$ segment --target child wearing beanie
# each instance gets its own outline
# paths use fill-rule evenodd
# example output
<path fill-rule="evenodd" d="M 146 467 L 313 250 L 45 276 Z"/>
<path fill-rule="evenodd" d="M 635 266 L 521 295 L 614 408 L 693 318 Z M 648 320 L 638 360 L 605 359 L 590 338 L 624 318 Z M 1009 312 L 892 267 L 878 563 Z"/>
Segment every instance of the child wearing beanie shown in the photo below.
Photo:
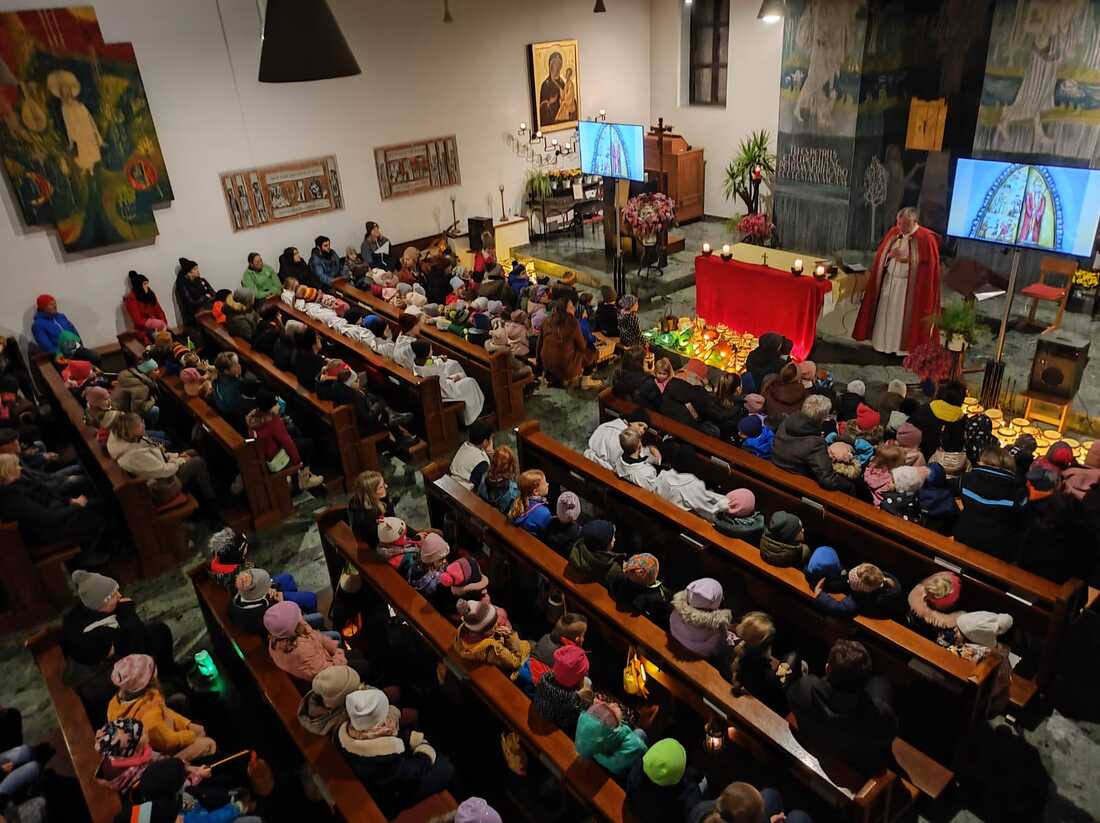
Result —
<path fill-rule="evenodd" d="M 543 542 L 560 555 L 567 556 L 570 548 L 581 535 L 581 501 L 575 493 L 570 491 L 563 491 L 559 496 L 555 505 L 555 515 L 544 528 L 540 536 Z"/>
<path fill-rule="evenodd" d="M 535 696 L 535 690 L 542 677 L 551 670 L 554 664 L 556 652 L 563 647 L 570 646 L 582 647 L 587 628 L 587 618 L 580 614 L 566 612 L 559 617 L 551 631 L 547 633 L 533 646 L 531 655 L 520 668 L 514 678 L 516 683 L 533 700 Z"/>
<path fill-rule="evenodd" d="M 141 722 L 154 750 L 163 755 L 175 757 L 185 762 L 216 752 L 216 743 L 205 735 L 205 729 L 167 706 L 156 677 L 157 669 L 152 657 L 141 654 L 130 654 L 118 660 L 112 669 L 111 680 L 118 691 L 111 699 L 106 711 L 108 721 L 136 720 Z"/>
<path fill-rule="evenodd" d="M 767 425 L 761 415 L 749 414 L 740 420 L 737 427 L 736 444 L 750 454 L 765 459 L 771 459 L 774 443 L 774 432 L 771 427 Z"/>
<path fill-rule="evenodd" d="M 356 775 L 368 790 L 386 818 L 391 819 L 431 795 L 445 790 L 454 776 L 454 767 L 446 758 L 439 756 L 421 732 L 400 727 L 400 709 L 391 705 L 385 693 L 378 689 L 367 688 L 349 693 L 344 700 L 347 719 L 337 728 L 336 741 Z"/>
<path fill-rule="evenodd" d="M 845 425 L 845 435 L 852 440 L 862 438 L 872 445 L 876 445 L 882 442 L 884 434 L 880 413 L 867 404 L 860 402 L 857 407 L 854 419 L 847 421 Z"/>
<path fill-rule="evenodd" d="M 687 767 L 687 755 L 683 745 L 673 738 L 664 738 L 651 746 L 641 759 L 634 764 L 629 773 L 626 794 L 628 804 L 640 823 L 664 823 L 681 820 L 702 801 L 705 784 L 696 771 Z"/>
<path fill-rule="evenodd" d="M 926 465 L 925 457 L 920 450 L 922 435 L 921 430 L 907 420 L 896 429 L 895 442 L 904 452 L 904 465 L 922 467 Z"/>
<path fill-rule="evenodd" d="M 953 640 L 959 617 L 966 612 L 956 609 L 961 595 L 962 578 L 953 572 L 944 571 L 934 573 L 920 582 L 910 591 L 907 599 L 908 607 L 908 623 L 915 630 L 934 639 L 945 639 L 947 645 Z"/>
<path fill-rule="evenodd" d="M 863 470 L 851 444 L 840 440 L 835 440 L 826 448 L 834 471 L 850 480 L 854 480 L 860 476 Z"/>
<path fill-rule="evenodd" d="M 441 612 L 454 618 L 457 612 L 458 603 L 463 600 L 481 599 L 489 601 L 489 578 L 481 572 L 478 562 L 473 556 L 463 556 L 446 565 L 439 577 L 435 595 L 433 602 Z"/>
<path fill-rule="evenodd" d="M 332 733 L 348 720 L 345 703 L 347 696 L 366 687 L 361 681 L 359 674 L 349 666 L 335 665 L 322 670 L 313 679 L 310 691 L 305 694 L 300 703 L 297 716 L 302 727 L 314 734 L 325 735 Z"/>
<path fill-rule="evenodd" d="M 450 546 L 442 536 L 434 532 L 429 532 L 424 535 L 414 561 L 407 571 L 407 580 L 420 594 L 434 604 L 436 593 L 440 586 L 440 580 L 447 565 L 450 551 Z"/>
<path fill-rule="evenodd" d="M 732 621 L 732 612 L 722 607 L 724 593 L 721 584 L 713 578 L 701 578 L 689 583 L 687 587 L 673 595 L 672 610 L 669 622 L 669 632 L 684 648 L 700 657 L 717 662 L 720 668 L 726 668 L 729 648 L 729 627 Z"/>
<path fill-rule="evenodd" d="M 614 776 L 627 774 L 648 750 L 643 736 L 623 722 L 622 709 L 618 704 L 596 698 L 592 705 L 578 717 L 574 741 L 576 750 L 581 756 L 592 758 Z"/>
<path fill-rule="evenodd" d="M 318 673 L 329 667 L 349 665 L 349 661 L 338 640 L 331 636 L 317 631 L 306 622 L 298 605 L 290 601 L 282 601 L 270 606 L 263 615 L 263 623 L 269 635 L 268 648 L 273 661 L 278 667 L 299 680 L 311 682 Z"/>
<path fill-rule="evenodd" d="M 620 607 L 645 616 L 659 625 L 664 625 L 668 618 L 671 610 L 671 594 L 658 577 L 660 569 L 658 558 L 648 553 L 640 553 L 630 557 L 621 566 L 613 565 L 607 574 L 606 585 L 609 592 Z"/>
<path fill-rule="evenodd" d="M 719 511 L 715 516 L 714 526 L 720 533 L 749 543 L 758 547 L 765 528 L 763 513 L 757 511 L 755 496 L 749 489 L 739 488 L 728 492 L 726 496 L 727 508 L 725 512 Z"/>
<path fill-rule="evenodd" d="M 985 611 L 975 611 L 959 615 L 955 631 L 955 644 L 951 648 L 965 658 L 977 661 L 990 654 L 997 663 L 993 676 L 990 703 L 987 711 L 989 717 L 994 717 L 1006 711 L 1009 702 L 1012 667 L 1009 657 L 1010 649 L 1001 639 L 1013 626 L 1013 617 L 1008 614 L 1001 614 Z"/>
<path fill-rule="evenodd" d="M 568 733 L 575 732 L 578 719 L 592 701 L 592 694 L 586 683 L 589 664 L 587 653 L 578 645 L 561 645 L 555 652 L 551 670 L 543 674 L 536 684 L 532 707 L 535 712 Z"/>
<path fill-rule="evenodd" d="M 480 600 L 460 600 L 457 607 L 462 621 L 456 633 L 454 648 L 461 658 L 496 666 L 510 675 L 514 675 L 530 655 L 531 643 L 520 638 L 511 625 L 504 610 L 493 605 L 487 597 Z"/>
<path fill-rule="evenodd" d="M 807 812 L 798 809 L 787 811 L 782 796 L 777 790 L 768 788 L 760 791 L 746 782 L 734 782 L 727 786 L 717 799 L 704 801 L 691 810 L 687 817 L 687 823 L 764 823 L 775 820 L 780 820 L 786 823 L 813 823 Z"/>
<path fill-rule="evenodd" d="M 471 797 L 461 803 L 453 814 L 453 818 L 445 817 L 432 823 L 502 823 L 502 816 L 482 798 L 476 797 Z"/>
<path fill-rule="evenodd" d="M 785 511 L 778 511 L 773 513 L 765 529 L 760 542 L 761 557 L 768 563 L 777 566 L 788 566 L 803 567 L 809 558 L 810 550 L 804 541 L 805 535 L 801 520 L 795 515 Z"/>
<path fill-rule="evenodd" d="M 610 521 L 597 519 L 586 522 L 581 530 L 581 536 L 569 550 L 569 566 L 585 582 L 604 582 L 613 567 L 621 564 L 625 558 L 624 554 L 615 552 L 616 528 Z"/>

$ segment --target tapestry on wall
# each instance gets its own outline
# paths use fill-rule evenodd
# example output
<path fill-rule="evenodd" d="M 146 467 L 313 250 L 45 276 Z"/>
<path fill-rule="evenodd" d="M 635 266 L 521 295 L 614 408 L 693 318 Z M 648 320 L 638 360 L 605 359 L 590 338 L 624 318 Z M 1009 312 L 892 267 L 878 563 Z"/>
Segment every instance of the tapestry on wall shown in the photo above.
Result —
<path fill-rule="evenodd" d="M 132 43 L 104 43 L 94 8 L 87 5 L 62 8 L 0 13 L 0 157 L 27 226 L 55 226 L 66 251 L 76 252 L 151 239 L 158 234 L 153 207 L 172 201 L 172 190 Z"/>
<path fill-rule="evenodd" d="M 221 184 L 230 218 L 235 232 L 344 208 L 342 193 L 335 156 L 319 158 L 264 167 L 220 173 Z"/>
<path fill-rule="evenodd" d="M 578 41 L 576 39 L 536 43 L 529 45 L 529 54 L 533 101 L 535 130 L 545 132 L 576 128 L 578 124 L 580 108 L 579 91 L 580 86 Z"/>
<path fill-rule="evenodd" d="M 452 135 L 409 143 L 375 148 L 374 152 L 381 198 L 386 199 L 419 193 L 430 190 L 460 185 L 461 179 L 456 137 Z"/>
<path fill-rule="evenodd" d="M 995 8 L 974 150 L 977 155 L 1027 154 L 1045 158 L 1084 161 L 1100 156 L 1100 0 L 998 0 Z"/>

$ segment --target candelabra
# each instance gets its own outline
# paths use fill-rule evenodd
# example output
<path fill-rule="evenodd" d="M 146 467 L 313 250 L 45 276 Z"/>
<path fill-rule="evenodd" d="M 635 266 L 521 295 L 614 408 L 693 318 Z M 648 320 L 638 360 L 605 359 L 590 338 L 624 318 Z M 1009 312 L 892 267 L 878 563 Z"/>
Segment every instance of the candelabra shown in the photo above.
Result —
<path fill-rule="evenodd" d="M 508 142 L 516 155 L 522 157 L 528 162 L 539 167 L 556 165 L 561 158 L 570 158 L 578 153 L 578 130 L 574 129 L 560 133 L 561 137 L 551 137 L 540 130 L 534 130 L 525 122 L 521 122 L 515 133 L 508 135 Z M 590 118 L 593 122 L 607 122 L 606 109 L 600 109 L 598 113 Z"/>

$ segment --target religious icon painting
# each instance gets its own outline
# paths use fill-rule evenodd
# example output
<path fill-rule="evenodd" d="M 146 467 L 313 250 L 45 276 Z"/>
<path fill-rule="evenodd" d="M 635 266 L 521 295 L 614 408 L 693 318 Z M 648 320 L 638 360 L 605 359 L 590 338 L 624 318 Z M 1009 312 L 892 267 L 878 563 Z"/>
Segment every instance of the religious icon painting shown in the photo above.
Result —
<path fill-rule="evenodd" d="M 272 166 L 223 173 L 221 177 L 228 211 L 235 231 L 252 228 L 343 208 L 342 194 L 335 156 L 328 156 Z"/>
<path fill-rule="evenodd" d="M 66 252 L 78 252 L 148 240 L 158 235 L 153 208 L 172 201 L 173 193 L 134 50 L 130 43 L 104 43 L 94 8 L 88 5 L 0 13 L 0 158 L 27 226 L 55 226 Z"/>
<path fill-rule="evenodd" d="M 535 130 L 545 132 L 576 128 L 580 117 L 580 106 L 579 91 L 580 86 L 578 41 L 574 39 L 529 44 L 529 55 Z"/>
<path fill-rule="evenodd" d="M 459 185 L 461 180 L 456 137 L 452 135 L 409 143 L 374 148 L 376 166 L 378 171 L 380 195 L 383 200 L 443 188 Z"/>

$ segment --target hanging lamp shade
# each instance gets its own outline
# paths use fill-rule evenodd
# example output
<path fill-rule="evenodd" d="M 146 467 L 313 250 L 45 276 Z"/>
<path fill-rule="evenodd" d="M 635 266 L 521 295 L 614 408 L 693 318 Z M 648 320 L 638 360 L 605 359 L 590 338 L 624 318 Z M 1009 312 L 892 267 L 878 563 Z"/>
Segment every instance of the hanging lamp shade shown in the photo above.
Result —
<path fill-rule="evenodd" d="M 259 81 L 270 83 L 303 82 L 350 76 L 360 74 L 361 70 L 326 0 L 268 0 L 259 70 Z"/>
<path fill-rule="evenodd" d="M 758 19 L 768 24 L 773 24 L 784 18 L 785 6 L 784 0 L 764 0 L 758 14 Z"/>

